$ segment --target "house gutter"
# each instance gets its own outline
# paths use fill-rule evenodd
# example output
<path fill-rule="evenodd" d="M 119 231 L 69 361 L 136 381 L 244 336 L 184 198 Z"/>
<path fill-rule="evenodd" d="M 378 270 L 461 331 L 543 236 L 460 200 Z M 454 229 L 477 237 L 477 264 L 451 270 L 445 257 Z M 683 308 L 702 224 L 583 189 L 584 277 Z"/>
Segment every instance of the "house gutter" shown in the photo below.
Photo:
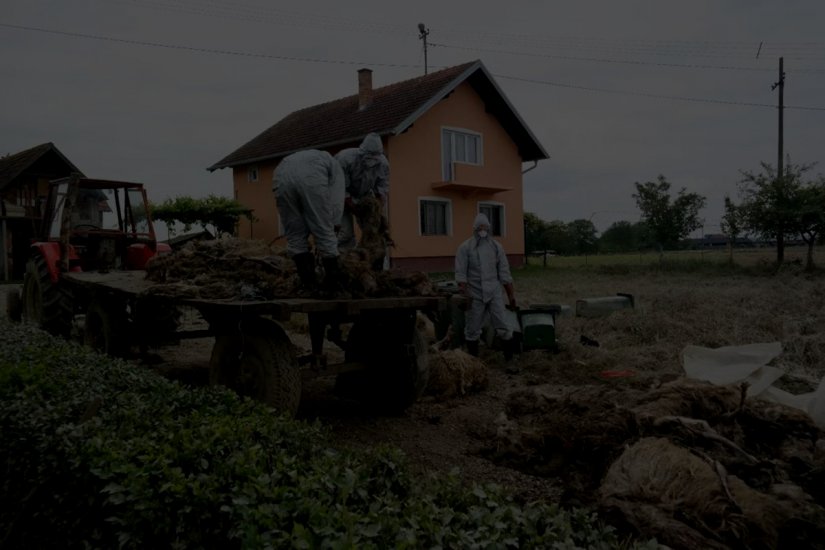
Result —
<path fill-rule="evenodd" d="M 522 175 L 536 168 L 538 164 L 538 160 L 533 160 L 533 166 L 530 167 L 522 171 Z"/>

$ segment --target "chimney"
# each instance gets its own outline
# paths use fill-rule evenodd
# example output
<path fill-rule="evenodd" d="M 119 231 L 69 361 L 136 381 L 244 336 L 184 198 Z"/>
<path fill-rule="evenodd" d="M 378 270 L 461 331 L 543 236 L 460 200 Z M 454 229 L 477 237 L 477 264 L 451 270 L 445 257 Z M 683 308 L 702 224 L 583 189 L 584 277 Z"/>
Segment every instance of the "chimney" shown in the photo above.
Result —
<path fill-rule="evenodd" d="M 358 69 L 358 111 L 363 110 L 370 106 L 373 99 L 372 76 L 372 70 L 366 68 Z"/>

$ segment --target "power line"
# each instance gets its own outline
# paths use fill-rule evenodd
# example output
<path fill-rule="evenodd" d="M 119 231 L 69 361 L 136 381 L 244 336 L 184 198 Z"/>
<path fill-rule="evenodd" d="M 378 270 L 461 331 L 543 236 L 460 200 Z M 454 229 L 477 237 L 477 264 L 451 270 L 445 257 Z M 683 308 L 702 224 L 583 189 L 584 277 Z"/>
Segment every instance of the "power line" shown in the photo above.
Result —
<path fill-rule="evenodd" d="M 742 106 L 751 107 L 770 108 L 774 109 L 776 106 L 770 104 L 711 99 L 657 94 L 601 88 L 580 86 L 528 78 L 517 77 L 508 75 L 494 74 L 495 77 L 505 79 L 562 88 L 572 89 L 595 92 L 663 99 L 692 102 Z M 791 109 L 813 111 L 825 111 L 825 107 L 789 106 L 785 104 L 784 109 Z"/>
<path fill-rule="evenodd" d="M 408 26 L 397 25 L 393 27 L 376 22 L 325 15 L 309 14 L 279 9 L 268 9 L 263 7 L 232 3 L 227 6 L 217 2 L 206 0 L 189 3 L 179 0 L 172 3 L 156 0 L 107 0 L 107 2 L 116 2 L 122 4 L 137 4 L 149 8 L 193 15 L 199 15 L 221 19 L 228 19 L 286 26 L 293 28 L 312 28 L 324 30 L 351 31 L 396 35 Z"/>
<path fill-rule="evenodd" d="M 765 67 L 750 67 L 709 65 L 701 64 L 689 64 L 654 62 L 631 60 L 624 60 L 613 58 L 583 57 L 566 55 L 510 51 L 477 47 L 468 47 L 450 44 L 436 43 L 430 43 L 429 46 L 453 49 L 520 56 L 567 60 L 631 65 L 638 66 L 651 66 L 673 68 L 702 69 L 761 72 L 773 72 L 773 69 Z M 825 73 L 825 69 L 817 70 L 797 69 L 795 73 Z"/>
<path fill-rule="evenodd" d="M 768 68 L 759 68 L 728 66 L 664 63 L 627 60 L 622 60 L 610 58 L 602 58 L 584 57 L 550 54 L 522 52 L 509 51 L 475 47 L 465 47 L 456 45 L 437 43 L 430 43 L 430 46 L 490 53 L 498 53 L 512 55 L 566 60 L 635 65 L 645 65 L 680 68 L 704 69 L 734 70 L 768 72 L 773 70 Z"/>
<path fill-rule="evenodd" d="M 638 54 L 663 56 L 686 55 L 705 57 L 729 57 L 733 56 L 752 59 L 757 42 L 737 41 L 698 41 L 682 40 L 626 39 L 620 40 L 588 37 L 535 35 L 520 33 L 498 33 L 485 30 L 472 30 L 457 28 L 442 27 L 435 30 L 440 34 L 457 37 L 465 36 L 488 45 L 492 42 L 517 42 L 556 49 L 572 49 L 609 50 L 612 54 L 621 51 Z M 106 0 L 126 4 L 135 4 L 156 9 L 209 16 L 225 19 L 234 19 L 273 24 L 355 32 L 365 32 L 396 35 L 407 30 L 408 26 L 379 21 L 301 12 L 234 2 L 222 2 L 218 0 Z M 822 60 L 825 44 L 816 42 L 776 42 L 765 45 L 765 49 L 774 48 L 788 54 L 804 55 L 810 52 Z"/>
<path fill-rule="evenodd" d="M 269 59 L 298 62 L 352 65 L 367 65 L 387 67 L 418 68 L 418 65 L 381 63 L 313 58 L 282 56 L 268 54 L 188 46 L 119 38 L 57 30 L 35 27 L 0 23 L 0 27 L 4 27 L 22 30 L 86 39 L 151 47 L 234 56 Z"/>
<path fill-rule="evenodd" d="M 365 65 L 402 68 L 420 68 L 421 65 L 377 63 L 358 61 L 337 60 L 318 58 L 308 58 L 276 55 L 209 48 L 205 48 L 111 37 L 28 26 L 0 23 L 0 27 L 94 40 L 134 45 L 204 53 L 297 62 L 351 65 Z M 775 108 L 775 106 L 767 104 L 730 101 L 655 94 L 641 92 L 625 91 L 581 86 L 513 76 L 493 74 L 498 78 L 563 88 L 605 93 L 683 101 L 743 106 Z M 817 111 L 825 111 L 823 107 L 785 106 L 786 109 Z"/>

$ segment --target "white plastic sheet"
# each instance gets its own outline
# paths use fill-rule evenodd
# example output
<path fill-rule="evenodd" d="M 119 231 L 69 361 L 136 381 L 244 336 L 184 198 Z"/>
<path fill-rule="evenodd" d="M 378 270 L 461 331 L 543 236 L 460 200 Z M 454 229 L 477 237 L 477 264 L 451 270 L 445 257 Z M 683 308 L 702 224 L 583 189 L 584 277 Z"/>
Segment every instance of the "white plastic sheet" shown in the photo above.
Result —
<path fill-rule="evenodd" d="M 782 352 L 781 342 L 773 342 L 714 348 L 709 348 L 691 345 L 686 346 L 682 353 L 684 370 L 688 377 L 709 382 L 719 386 L 744 382 L 749 383 L 748 398 L 757 396 L 805 411 L 821 428 L 825 428 L 825 377 L 816 390 L 805 394 L 795 395 L 772 386 L 784 373 L 781 369 L 767 365 Z"/>

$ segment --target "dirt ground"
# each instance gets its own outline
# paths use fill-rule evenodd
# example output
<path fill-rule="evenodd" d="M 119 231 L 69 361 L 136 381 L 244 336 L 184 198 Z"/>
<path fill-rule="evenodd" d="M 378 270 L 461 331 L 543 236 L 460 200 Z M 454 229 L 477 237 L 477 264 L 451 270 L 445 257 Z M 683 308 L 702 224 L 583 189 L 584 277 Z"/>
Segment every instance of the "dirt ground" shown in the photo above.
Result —
<path fill-rule="evenodd" d="M 506 408 L 509 395 L 526 388 L 548 388 L 553 392 L 591 386 L 622 390 L 649 390 L 683 377 L 680 351 L 689 344 L 711 347 L 780 341 L 784 351 L 774 363 L 789 373 L 776 384 L 795 393 L 811 391 L 825 371 L 825 281 L 796 272 L 783 273 L 775 277 L 763 276 L 654 273 L 641 274 L 606 271 L 555 271 L 551 269 L 517 277 L 517 296 L 522 307 L 550 303 L 570 306 L 570 311 L 556 320 L 556 336 L 561 349 L 556 353 L 540 350 L 527 351 L 506 364 L 500 352 L 482 347 L 481 357 L 487 368 L 487 387 L 448 397 L 426 395 L 401 416 L 378 416 L 354 402 L 335 397 L 333 376 L 305 380 L 299 419 L 318 420 L 329 426 L 337 443 L 358 447 L 386 444 L 400 448 L 420 472 L 448 472 L 457 468 L 467 481 L 494 482 L 510 488 L 519 498 L 556 500 L 565 490 L 564 476 L 542 477 L 488 459 L 491 435 Z M 205 383 L 212 340 L 208 339 L 184 341 L 180 346 L 160 350 L 161 362 L 151 367 L 193 385 Z M 576 300 L 614 295 L 618 293 L 632 294 L 635 307 L 594 318 L 575 317 Z M 294 318 L 286 327 L 300 354 L 310 351 L 305 321 Z M 327 341 L 325 349 L 331 361 L 342 360 L 342 351 Z M 432 328 L 427 328 L 433 344 Z"/>
<path fill-rule="evenodd" d="M 685 383 L 681 352 L 689 344 L 711 348 L 780 341 L 783 352 L 770 364 L 786 372 L 774 385 L 795 394 L 813 391 L 825 372 L 825 278 L 791 266 L 774 275 L 629 270 L 623 267 L 516 272 L 516 291 L 520 307 L 553 303 L 570 307 L 556 321 L 557 352 L 533 349 L 506 363 L 499 351 L 481 347 L 483 380 L 450 393 L 431 391 L 400 416 L 381 416 L 334 394 L 334 377 L 306 378 L 298 418 L 327 424 L 336 444 L 358 448 L 385 444 L 402 449 L 414 469 L 422 474 L 456 472 L 466 481 L 501 484 L 523 501 L 544 500 L 569 504 L 594 504 L 598 499 L 633 529 L 676 547 L 750 547 L 748 536 L 776 542 L 780 548 L 808 543 L 825 532 L 824 487 L 825 439 L 805 414 L 744 400 L 742 388 L 702 389 Z M 639 463 L 665 467 L 667 481 L 699 478 L 703 467 L 713 494 L 695 494 L 696 503 L 722 502 L 722 509 L 696 511 L 694 521 L 684 509 L 674 514 L 673 503 L 656 500 L 674 487 L 649 488 L 655 495 L 633 495 L 626 485 L 638 486 Z M 206 338 L 159 350 L 150 368 L 193 386 L 206 384 L 212 339 Z M 619 293 L 633 296 L 633 306 L 594 317 L 575 316 L 577 300 L 615 296 Z M 296 315 L 285 327 L 300 354 L 310 351 L 305 320 Z M 777 518 L 765 533 L 748 516 Z M 325 348 L 332 361 L 342 360 L 342 351 L 328 341 Z M 422 320 L 431 344 L 435 344 L 432 327 Z M 433 363 L 441 357 L 433 345 L 430 352 Z M 671 466 L 661 466 L 662 456 L 671 458 Z M 804 529 L 789 519 L 803 518 Z M 681 478 L 677 468 L 691 465 Z M 644 483 L 650 483 L 655 473 L 647 472 Z"/>

